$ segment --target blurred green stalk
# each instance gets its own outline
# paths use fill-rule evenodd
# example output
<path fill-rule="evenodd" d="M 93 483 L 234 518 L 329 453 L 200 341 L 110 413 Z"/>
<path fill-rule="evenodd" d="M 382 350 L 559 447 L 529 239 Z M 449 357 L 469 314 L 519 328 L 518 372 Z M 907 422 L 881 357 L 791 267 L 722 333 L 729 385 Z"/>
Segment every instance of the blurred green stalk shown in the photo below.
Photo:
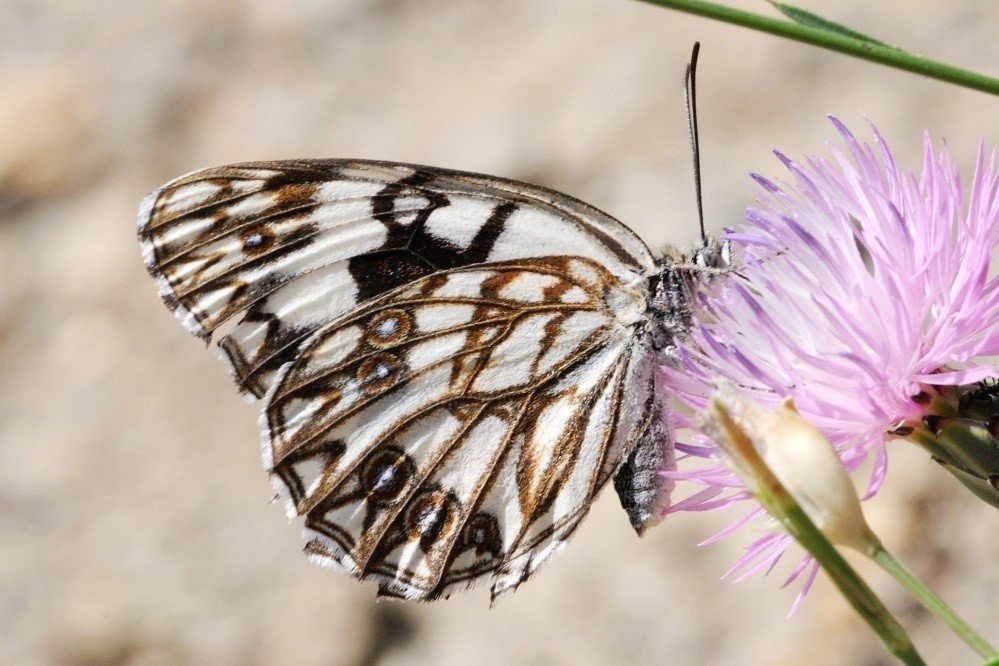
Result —
<path fill-rule="evenodd" d="M 701 0 L 641 0 L 647 3 L 737 25 L 816 46 L 880 64 L 999 96 L 999 79 L 963 69 L 904 52 L 898 48 L 850 34 L 846 31 L 829 29 L 765 16 Z"/>
<path fill-rule="evenodd" d="M 951 628 L 954 632 L 958 636 L 990 664 L 999 660 L 999 652 L 965 622 L 941 599 L 926 587 L 886 550 L 879 543 L 868 555 L 887 572 L 891 575 L 925 607 Z"/>

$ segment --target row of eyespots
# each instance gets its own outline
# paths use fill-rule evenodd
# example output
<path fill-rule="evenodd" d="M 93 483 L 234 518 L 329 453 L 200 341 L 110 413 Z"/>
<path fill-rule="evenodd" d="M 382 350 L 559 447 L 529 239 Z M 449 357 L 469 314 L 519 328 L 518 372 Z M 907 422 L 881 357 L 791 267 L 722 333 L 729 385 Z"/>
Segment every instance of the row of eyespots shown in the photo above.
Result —
<path fill-rule="evenodd" d="M 407 488 L 416 481 L 417 468 L 408 455 L 394 447 L 385 447 L 372 454 L 361 470 L 361 483 L 368 500 L 376 506 L 385 507 L 399 499 Z M 408 507 L 403 519 L 403 529 L 410 540 L 420 540 L 424 550 L 430 550 L 439 536 L 448 533 L 454 526 L 460 515 L 461 503 L 453 494 L 439 489 L 433 489 L 422 493 L 408 502 Z M 501 549 L 501 539 L 498 522 L 495 517 L 485 513 L 478 513 L 469 520 L 463 531 L 462 549 L 474 548 L 479 555 L 487 553 L 497 557 Z"/>

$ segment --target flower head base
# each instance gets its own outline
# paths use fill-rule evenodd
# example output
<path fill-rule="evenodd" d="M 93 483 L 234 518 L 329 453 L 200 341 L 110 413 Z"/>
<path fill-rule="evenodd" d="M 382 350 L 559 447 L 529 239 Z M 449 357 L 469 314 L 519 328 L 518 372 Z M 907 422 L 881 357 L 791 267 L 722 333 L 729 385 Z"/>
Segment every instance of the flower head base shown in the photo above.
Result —
<path fill-rule="evenodd" d="M 764 405 L 776 406 L 790 396 L 802 416 L 816 425 L 834 446 L 847 472 L 857 470 L 872 452 L 874 463 L 865 498 L 878 491 L 886 471 L 885 433 L 899 423 L 923 415 L 922 387 L 968 384 L 997 374 L 989 357 L 999 353 L 999 279 L 989 277 L 991 257 L 999 236 L 999 193 L 994 154 L 988 159 L 981 145 L 966 205 L 956 166 L 945 150 L 937 154 L 926 137 L 921 178 L 900 169 L 881 135 L 874 129 L 874 147 L 859 142 L 835 119 L 831 119 L 848 148 L 845 153 L 830 145 L 833 159 L 808 159 L 800 163 L 776 153 L 791 175 L 789 184 L 753 176 L 762 189 L 757 207 L 747 213 L 749 224 L 726 233 L 740 267 L 699 295 L 697 320 L 676 364 L 662 368 L 662 383 L 681 405 L 698 412 L 705 409 L 717 378 L 723 377 Z M 668 510 L 700 511 L 741 503 L 751 498 L 738 478 L 719 461 L 716 445 L 681 413 L 676 425 L 693 431 L 688 442 L 676 445 L 679 453 L 708 461 L 703 466 L 664 473 L 705 487 Z M 790 536 L 770 534 L 753 542 L 729 575 L 769 570 L 789 547 Z M 719 537 L 765 513 L 754 502 L 744 517 Z M 790 582 L 809 569 L 804 562 L 793 571 Z"/>

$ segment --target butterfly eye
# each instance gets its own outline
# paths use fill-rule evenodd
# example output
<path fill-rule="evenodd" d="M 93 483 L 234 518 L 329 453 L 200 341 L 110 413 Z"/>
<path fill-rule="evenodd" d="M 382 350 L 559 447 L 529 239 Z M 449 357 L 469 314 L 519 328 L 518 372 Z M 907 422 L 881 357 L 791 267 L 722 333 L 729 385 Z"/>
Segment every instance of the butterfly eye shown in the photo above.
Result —
<path fill-rule="evenodd" d="M 274 233 L 266 227 L 255 227 L 244 231 L 240 234 L 240 238 L 244 252 L 251 255 L 260 253 L 267 250 L 273 245 L 274 239 Z"/>

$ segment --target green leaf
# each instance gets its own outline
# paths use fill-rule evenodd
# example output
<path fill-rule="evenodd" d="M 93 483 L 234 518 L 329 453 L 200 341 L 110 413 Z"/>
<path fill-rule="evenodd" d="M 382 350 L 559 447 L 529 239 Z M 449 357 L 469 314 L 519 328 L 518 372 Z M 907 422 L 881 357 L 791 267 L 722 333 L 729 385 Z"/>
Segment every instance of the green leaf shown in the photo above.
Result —
<path fill-rule="evenodd" d="M 948 464 L 942 461 L 938 461 L 944 468 L 980 499 L 994 507 L 999 508 L 999 490 L 989 481 L 964 471 L 957 467 Z"/>
<path fill-rule="evenodd" d="M 798 24 L 827 31 L 868 43 L 887 47 L 901 51 L 898 47 L 888 44 L 847 27 L 797 7 L 772 0 L 767 1 L 785 16 Z"/>
<path fill-rule="evenodd" d="M 966 419 L 955 419 L 943 422 L 936 436 L 939 445 L 950 453 L 957 465 L 970 473 L 985 479 L 990 475 L 999 473 L 999 444 L 985 425 Z"/>

